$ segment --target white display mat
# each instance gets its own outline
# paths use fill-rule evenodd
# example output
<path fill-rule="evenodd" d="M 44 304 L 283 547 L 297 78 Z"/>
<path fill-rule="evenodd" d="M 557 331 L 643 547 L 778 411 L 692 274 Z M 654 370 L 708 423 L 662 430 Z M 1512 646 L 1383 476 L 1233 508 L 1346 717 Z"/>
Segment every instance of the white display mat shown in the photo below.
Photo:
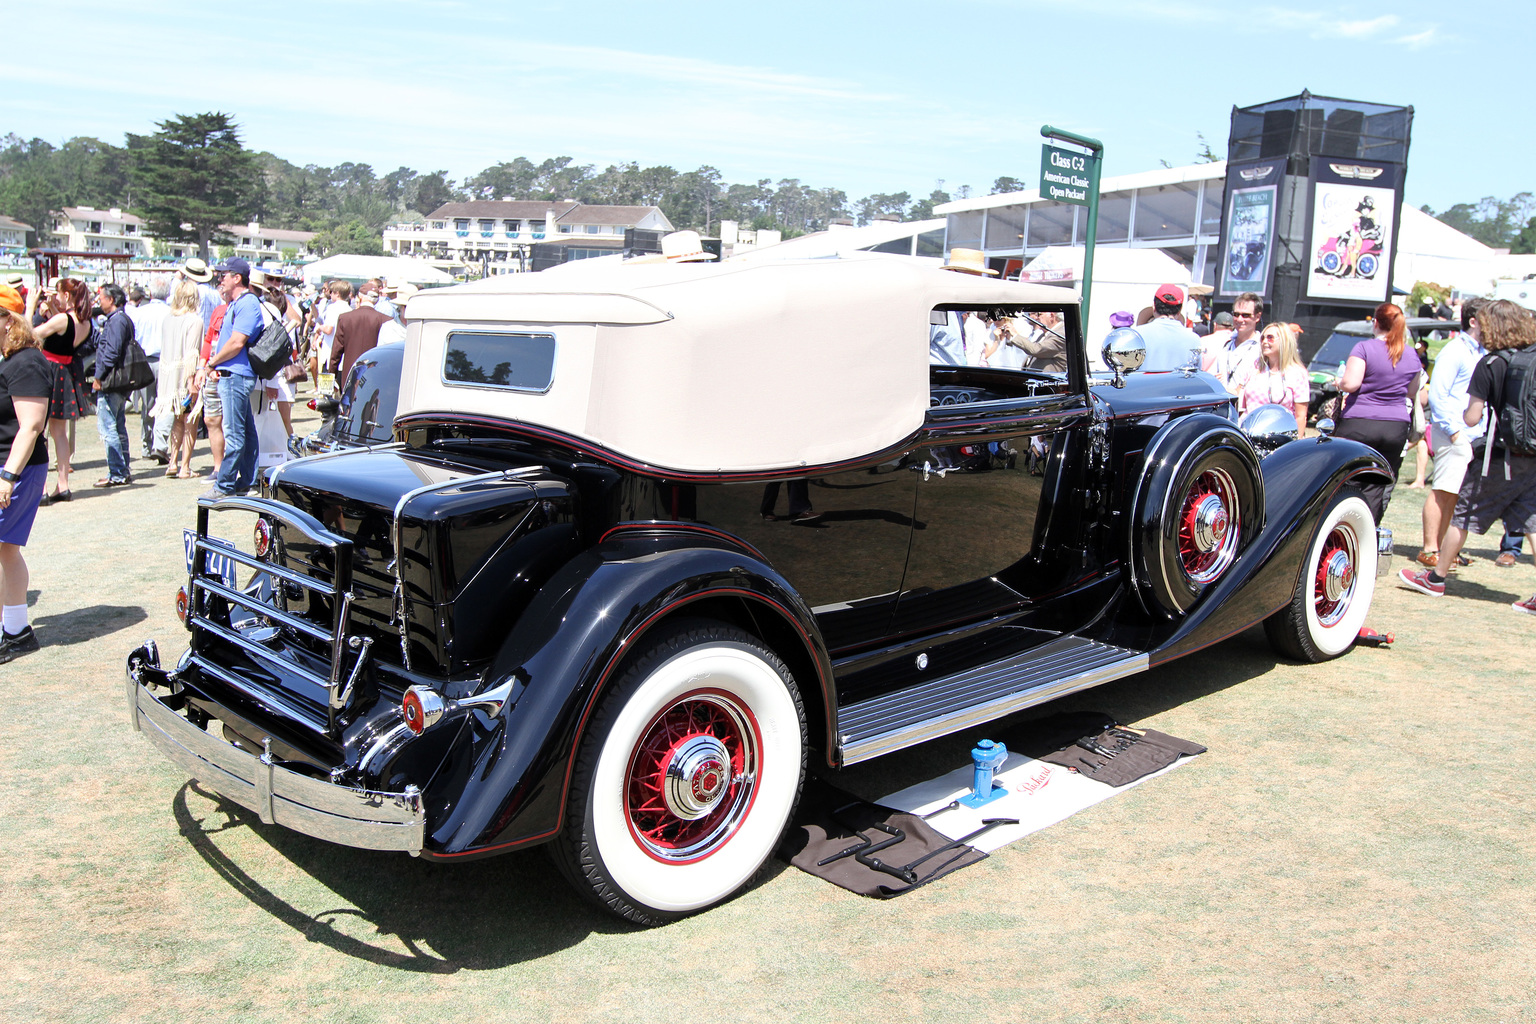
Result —
<path fill-rule="evenodd" d="M 994 779 L 994 784 L 1006 787 L 1009 793 L 977 809 L 961 805 L 927 819 L 927 825 L 951 839 L 961 839 L 982 827 L 985 819 L 1016 818 L 1020 824 L 998 826 L 968 843 L 987 854 L 1023 837 L 1057 823 L 1086 808 L 1155 778 L 1193 759 L 1187 755 L 1169 765 L 1121 787 L 1114 787 L 1063 767 L 1011 752 Z M 913 785 L 875 801 L 879 804 L 921 816 L 935 811 L 971 793 L 974 769 L 968 765 L 937 778 Z"/>

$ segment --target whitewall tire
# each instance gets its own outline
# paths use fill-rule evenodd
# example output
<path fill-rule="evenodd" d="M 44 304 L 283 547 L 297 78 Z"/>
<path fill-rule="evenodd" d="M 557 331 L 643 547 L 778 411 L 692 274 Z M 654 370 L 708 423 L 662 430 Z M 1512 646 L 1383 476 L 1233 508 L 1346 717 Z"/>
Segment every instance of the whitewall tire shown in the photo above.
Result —
<path fill-rule="evenodd" d="M 804 714 L 799 693 L 786 666 L 756 638 L 725 624 L 696 622 L 670 630 L 650 642 L 601 702 L 581 743 L 567 806 L 566 825 L 553 847 L 556 862 L 575 883 L 604 907 L 639 924 L 657 924 L 722 902 L 746 884 L 773 852 L 796 806 L 803 777 L 806 748 Z"/>
<path fill-rule="evenodd" d="M 1265 622 L 1266 631 L 1277 652 L 1299 661 L 1318 662 L 1340 656 L 1352 646 L 1368 614 L 1374 591 L 1377 565 L 1376 522 L 1362 497 L 1352 489 L 1345 489 L 1334 500 L 1320 520 L 1307 553 L 1291 602 Z"/>

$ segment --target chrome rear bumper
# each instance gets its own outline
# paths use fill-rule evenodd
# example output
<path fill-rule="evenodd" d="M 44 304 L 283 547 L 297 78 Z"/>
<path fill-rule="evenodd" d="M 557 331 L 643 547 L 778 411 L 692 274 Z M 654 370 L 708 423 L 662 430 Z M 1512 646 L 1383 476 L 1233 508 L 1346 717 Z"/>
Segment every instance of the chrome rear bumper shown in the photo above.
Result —
<path fill-rule="evenodd" d="M 309 836 L 352 847 L 420 854 L 424 842 L 425 818 L 421 795 L 413 786 L 399 794 L 344 787 L 294 772 L 274 762 L 269 751 L 259 756 L 238 747 L 194 724 L 157 696 L 142 681 L 148 673 L 160 674 L 158 655 L 151 642 L 128 655 L 126 693 L 132 726 L 206 788 L 257 812 L 263 822 L 278 824 Z"/>

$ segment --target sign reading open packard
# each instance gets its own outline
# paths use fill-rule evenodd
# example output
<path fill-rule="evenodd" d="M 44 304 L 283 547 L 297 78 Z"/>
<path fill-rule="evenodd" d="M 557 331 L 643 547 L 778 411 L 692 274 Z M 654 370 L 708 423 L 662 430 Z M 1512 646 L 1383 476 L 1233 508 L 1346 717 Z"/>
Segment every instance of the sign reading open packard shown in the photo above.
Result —
<path fill-rule="evenodd" d="M 1100 168 L 1098 156 L 1044 144 L 1042 148 L 1041 177 L 1040 192 L 1043 198 L 1085 207 L 1089 205 L 1089 196 L 1096 192 Z"/>

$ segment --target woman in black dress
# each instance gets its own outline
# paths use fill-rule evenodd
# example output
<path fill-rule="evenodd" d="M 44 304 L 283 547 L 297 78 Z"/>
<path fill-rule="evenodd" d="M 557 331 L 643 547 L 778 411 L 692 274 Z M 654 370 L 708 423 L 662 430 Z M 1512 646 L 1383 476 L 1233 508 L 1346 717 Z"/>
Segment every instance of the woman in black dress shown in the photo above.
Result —
<path fill-rule="evenodd" d="M 56 451 L 57 475 L 55 489 L 42 498 L 43 505 L 70 500 L 70 461 L 74 448 L 75 422 L 82 416 L 84 379 L 84 367 L 76 351 L 90 336 L 90 294 L 84 282 L 64 277 L 58 281 L 55 289 L 46 295 L 39 318 L 34 318 L 35 330 L 52 375 L 48 430 Z"/>

